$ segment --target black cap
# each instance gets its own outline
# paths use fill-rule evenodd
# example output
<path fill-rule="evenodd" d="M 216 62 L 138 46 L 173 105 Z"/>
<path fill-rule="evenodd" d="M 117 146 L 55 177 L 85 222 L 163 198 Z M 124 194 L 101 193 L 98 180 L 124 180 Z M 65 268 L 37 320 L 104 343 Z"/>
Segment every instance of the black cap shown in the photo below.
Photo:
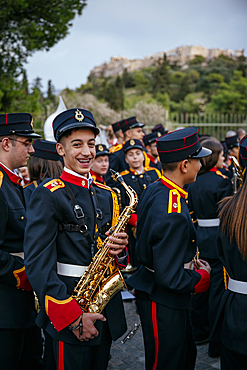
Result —
<path fill-rule="evenodd" d="M 121 129 L 122 123 L 124 123 L 124 121 L 120 121 L 112 124 L 113 132 L 115 133 Z"/>
<path fill-rule="evenodd" d="M 139 149 L 143 150 L 144 148 L 142 142 L 140 140 L 132 139 L 125 142 L 125 144 L 123 146 L 123 150 L 125 154 L 126 154 L 128 150 L 133 149 Z"/>
<path fill-rule="evenodd" d="M 225 140 L 228 150 L 232 149 L 234 147 L 238 147 L 239 145 L 239 139 L 238 135 L 233 135 L 235 136 L 226 137 Z"/>
<path fill-rule="evenodd" d="M 56 142 L 53 142 L 44 140 L 36 139 L 33 143 L 33 147 L 35 151 L 32 156 L 45 159 L 56 161 L 61 161 L 61 157 L 58 154 L 56 150 Z"/>
<path fill-rule="evenodd" d="M 198 135 L 198 131 L 199 131 L 197 127 L 188 127 L 183 129 L 174 131 L 164 135 L 157 139 L 157 147 L 159 155 L 161 162 L 166 163 L 171 163 L 181 161 L 187 158 L 201 158 L 209 155 L 213 152 L 210 149 L 204 148 L 201 146 Z"/>
<path fill-rule="evenodd" d="M 168 133 L 168 129 L 167 131 L 162 124 L 159 124 L 155 126 L 152 130 L 152 132 L 159 132 L 163 135 L 167 133 Z"/>
<path fill-rule="evenodd" d="M 96 158 L 100 156 L 106 155 L 110 155 L 108 148 L 104 145 L 102 144 L 98 144 L 100 145 L 96 145 Z"/>
<path fill-rule="evenodd" d="M 145 126 L 145 124 L 138 122 L 135 116 L 131 117 L 127 119 L 123 120 L 119 122 L 121 124 L 121 128 L 123 132 L 127 131 L 128 129 L 133 128 L 141 127 Z"/>
<path fill-rule="evenodd" d="M 41 136 L 35 133 L 34 134 L 33 125 L 33 119 L 31 114 L 27 113 L 7 113 L 5 114 L 0 114 L 0 136 L 9 135 L 15 135 L 28 137 L 35 138 L 41 138 Z"/>
<path fill-rule="evenodd" d="M 96 124 L 93 115 L 90 111 L 84 109 L 78 108 L 73 108 L 62 112 L 62 113 L 56 116 L 53 122 L 53 129 L 55 138 L 57 141 L 64 132 L 71 129 L 83 128 L 90 129 L 94 132 L 95 135 L 98 135 L 99 131 L 99 130 L 96 126 Z"/>
<path fill-rule="evenodd" d="M 161 132 L 157 131 L 146 135 L 143 137 L 143 141 L 145 146 L 149 145 L 153 142 L 155 142 L 158 137 L 162 136 Z"/>
<path fill-rule="evenodd" d="M 239 154 L 240 165 L 244 168 L 246 168 L 247 166 L 247 135 L 241 139 L 241 140 L 239 144 L 240 145 Z"/>

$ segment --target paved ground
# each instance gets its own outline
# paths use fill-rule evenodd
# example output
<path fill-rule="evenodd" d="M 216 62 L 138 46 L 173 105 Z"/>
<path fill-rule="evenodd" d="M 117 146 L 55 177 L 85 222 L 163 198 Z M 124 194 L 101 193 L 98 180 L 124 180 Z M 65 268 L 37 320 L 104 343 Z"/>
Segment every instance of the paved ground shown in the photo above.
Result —
<path fill-rule="evenodd" d="M 144 370 L 145 367 L 144 364 L 145 359 L 144 354 L 144 348 L 142 336 L 142 331 L 140 327 L 139 329 L 133 338 L 125 343 L 126 344 L 121 344 L 121 338 L 117 341 L 113 343 L 111 351 L 111 359 L 109 363 L 108 370 Z M 205 370 L 220 369 L 219 358 L 214 359 L 209 357 L 207 354 L 207 349 L 208 345 L 202 345 L 197 347 L 198 352 L 197 356 L 197 360 L 195 370 Z M 134 300 L 128 302 L 124 302 L 125 311 L 128 325 L 128 330 L 132 330 L 136 324 L 139 320 L 139 316 L 137 315 Z"/>

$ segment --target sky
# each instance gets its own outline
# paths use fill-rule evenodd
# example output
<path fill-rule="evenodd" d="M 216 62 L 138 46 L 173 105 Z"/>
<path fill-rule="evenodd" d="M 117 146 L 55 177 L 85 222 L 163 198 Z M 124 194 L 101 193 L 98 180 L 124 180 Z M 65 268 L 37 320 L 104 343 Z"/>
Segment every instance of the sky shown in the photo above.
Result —
<path fill-rule="evenodd" d="M 82 15 L 75 18 L 69 34 L 66 38 L 62 40 L 47 52 L 43 51 L 36 52 L 28 60 L 26 67 L 29 82 L 38 77 L 42 78 L 43 90 L 47 90 L 48 80 L 51 80 L 57 92 L 65 88 L 74 89 L 87 82 L 87 78 L 91 70 L 105 62 L 109 62 L 111 57 L 120 55 L 132 59 L 141 59 L 152 54 L 170 50 L 180 46 L 191 45 L 197 46 L 201 45 L 207 48 L 238 49 L 245 48 L 245 56 L 247 56 L 247 0 L 101 0 L 87 0 L 87 5 L 84 9 Z"/>

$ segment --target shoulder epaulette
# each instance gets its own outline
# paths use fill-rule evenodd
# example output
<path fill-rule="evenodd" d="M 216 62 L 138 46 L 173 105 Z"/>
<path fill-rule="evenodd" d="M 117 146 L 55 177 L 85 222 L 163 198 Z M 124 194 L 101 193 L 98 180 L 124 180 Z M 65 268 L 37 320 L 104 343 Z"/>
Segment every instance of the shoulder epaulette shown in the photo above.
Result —
<path fill-rule="evenodd" d="M 114 147 L 110 148 L 111 150 L 112 151 L 109 150 L 111 154 L 116 152 L 122 149 L 123 145 L 121 144 L 119 144 Z"/>
<path fill-rule="evenodd" d="M 181 213 L 181 197 L 177 189 L 171 189 L 169 192 L 168 209 L 168 213 Z"/>
<path fill-rule="evenodd" d="M 144 167 L 149 167 L 150 161 L 150 160 L 147 155 L 145 151 L 143 152 L 144 156 Z"/>
<path fill-rule="evenodd" d="M 1 188 L 3 181 L 4 175 L 0 170 L 0 186 Z"/>
<path fill-rule="evenodd" d="M 65 186 L 65 184 L 59 179 L 54 179 L 45 184 L 43 186 L 50 190 L 52 192 L 53 192 L 58 189 L 60 188 L 64 188 Z"/>
<path fill-rule="evenodd" d="M 125 170 L 121 172 L 120 175 L 123 176 L 129 174 L 129 171 L 127 170 Z"/>
<path fill-rule="evenodd" d="M 228 177 L 224 175 L 218 170 L 217 172 L 216 170 L 216 174 L 224 178 L 228 178 Z"/>

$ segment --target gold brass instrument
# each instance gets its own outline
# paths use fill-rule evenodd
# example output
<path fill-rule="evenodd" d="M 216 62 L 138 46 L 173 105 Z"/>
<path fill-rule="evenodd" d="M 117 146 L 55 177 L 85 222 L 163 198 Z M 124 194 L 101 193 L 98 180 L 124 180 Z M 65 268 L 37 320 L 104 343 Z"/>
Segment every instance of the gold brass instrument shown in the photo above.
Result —
<path fill-rule="evenodd" d="M 122 203 L 121 196 L 121 192 L 118 188 L 114 187 L 111 189 L 116 193 L 118 201 L 119 207 L 119 211 L 121 214 L 122 210 Z"/>
<path fill-rule="evenodd" d="M 107 245 L 109 238 L 108 236 L 104 241 L 85 272 L 81 277 L 77 285 L 74 289 L 72 296 L 77 302 L 83 311 L 86 312 L 101 313 L 106 305 L 114 295 L 124 287 L 127 288 L 120 271 L 115 263 L 115 257 L 109 253 L 109 248 Z M 133 211 L 137 204 L 138 200 L 136 192 L 129 186 L 125 183 L 121 175 L 111 169 L 112 177 L 115 181 L 120 182 L 124 187 L 130 199 L 130 203 L 125 208 L 117 220 L 117 224 L 111 227 L 109 236 L 114 233 L 123 232 L 128 221 Z"/>
<path fill-rule="evenodd" d="M 233 156 L 231 156 L 230 159 L 232 160 L 233 166 L 233 179 L 234 195 L 237 192 L 238 188 L 238 182 L 236 181 L 239 181 L 239 185 L 241 186 L 243 182 L 243 170 L 242 170 L 240 165 L 237 159 Z"/>

